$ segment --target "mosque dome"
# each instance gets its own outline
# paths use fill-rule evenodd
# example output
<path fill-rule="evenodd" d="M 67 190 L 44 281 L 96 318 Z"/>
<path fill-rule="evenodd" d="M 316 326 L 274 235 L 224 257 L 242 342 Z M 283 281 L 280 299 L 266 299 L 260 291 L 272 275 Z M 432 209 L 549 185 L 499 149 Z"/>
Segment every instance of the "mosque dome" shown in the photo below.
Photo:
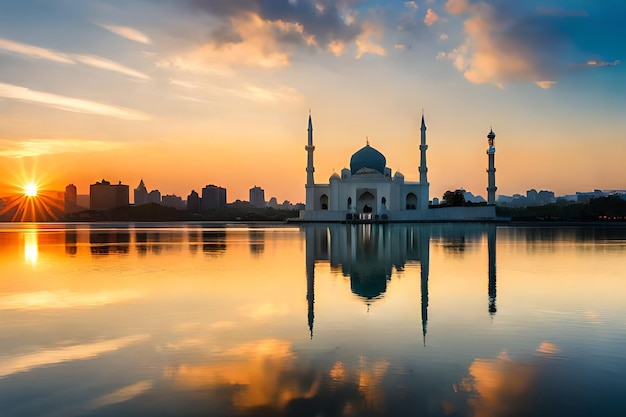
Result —
<path fill-rule="evenodd" d="M 335 172 L 330 176 L 329 181 L 339 180 L 341 179 L 339 175 Z"/>
<path fill-rule="evenodd" d="M 386 164 L 386 157 L 368 144 L 352 155 L 350 162 L 350 170 L 353 175 L 357 173 L 360 169 L 367 168 L 375 170 L 384 175 Z"/>

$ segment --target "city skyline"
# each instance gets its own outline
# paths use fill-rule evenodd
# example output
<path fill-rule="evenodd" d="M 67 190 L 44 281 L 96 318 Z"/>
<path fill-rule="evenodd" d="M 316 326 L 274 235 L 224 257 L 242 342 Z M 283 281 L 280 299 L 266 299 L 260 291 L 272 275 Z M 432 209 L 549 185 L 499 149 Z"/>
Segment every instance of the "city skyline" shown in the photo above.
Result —
<path fill-rule="evenodd" d="M 315 182 L 323 182 L 349 164 L 349 156 L 364 145 L 366 140 L 388 157 L 390 167 L 412 181 L 419 178 L 419 123 L 423 107 L 429 131 L 429 165 L 430 197 L 441 197 L 446 190 L 462 188 L 486 197 L 487 135 L 491 127 L 497 135 L 497 194 L 510 195 L 533 188 L 552 190 L 558 195 L 596 189 L 624 189 L 626 175 L 620 167 L 626 144 L 619 135 L 626 129 L 622 53 L 626 32 L 616 19 L 626 8 L 621 2 L 561 1 L 535 1 L 512 5 L 502 1 L 413 1 L 389 3 L 374 1 L 242 1 L 123 2 L 116 0 L 79 2 L 10 2 L 0 5 L 0 114 L 1 196 L 11 195 L 31 180 L 45 189 L 63 190 L 67 184 L 75 184 L 80 193 L 101 178 L 134 186 L 142 177 L 165 193 L 184 197 L 212 182 L 228 189 L 229 201 L 246 200 L 252 184 L 260 184 L 273 196 L 296 203 L 304 201 L 306 176 L 306 118 L 311 110 L 315 129 L 316 161 Z"/>

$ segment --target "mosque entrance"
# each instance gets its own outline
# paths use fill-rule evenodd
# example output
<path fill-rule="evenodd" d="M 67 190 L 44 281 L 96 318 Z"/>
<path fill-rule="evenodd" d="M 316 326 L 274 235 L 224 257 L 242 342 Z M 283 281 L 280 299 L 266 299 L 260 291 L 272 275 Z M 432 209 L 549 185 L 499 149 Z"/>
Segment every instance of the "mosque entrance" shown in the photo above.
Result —
<path fill-rule="evenodd" d="M 377 214 L 377 207 L 376 196 L 369 190 L 364 190 L 356 195 L 359 195 L 357 202 L 357 206 L 356 208 L 358 213 L 370 213 Z M 374 189 L 374 193 L 376 192 Z"/>

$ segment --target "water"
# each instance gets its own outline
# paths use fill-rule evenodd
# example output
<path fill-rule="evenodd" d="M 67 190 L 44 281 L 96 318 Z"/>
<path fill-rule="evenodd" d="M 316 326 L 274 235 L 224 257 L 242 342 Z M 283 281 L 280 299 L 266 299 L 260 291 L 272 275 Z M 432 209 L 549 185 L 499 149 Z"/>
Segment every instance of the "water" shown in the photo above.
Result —
<path fill-rule="evenodd" d="M 187 224 L 0 224 L 0 416 L 578 416 L 626 416 L 626 268 L 626 228 L 520 228 L 489 225 L 334 226 L 324 227 L 251 227 Z"/>

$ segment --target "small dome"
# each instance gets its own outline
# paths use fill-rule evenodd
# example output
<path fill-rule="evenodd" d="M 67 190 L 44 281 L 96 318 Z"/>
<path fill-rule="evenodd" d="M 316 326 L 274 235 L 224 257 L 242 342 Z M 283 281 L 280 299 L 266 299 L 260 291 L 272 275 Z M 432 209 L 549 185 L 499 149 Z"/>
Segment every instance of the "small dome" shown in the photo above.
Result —
<path fill-rule="evenodd" d="M 377 171 L 384 176 L 386 163 L 386 159 L 382 153 L 372 147 L 368 144 L 352 155 L 350 162 L 350 170 L 353 175 L 363 168 L 368 168 Z"/>
<path fill-rule="evenodd" d="M 394 175 L 394 178 L 404 178 L 404 176 L 401 172 L 397 171 L 396 172 Z"/>
<path fill-rule="evenodd" d="M 340 180 L 340 175 L 335 172 L 330 176 L 329 181 Z"/>

